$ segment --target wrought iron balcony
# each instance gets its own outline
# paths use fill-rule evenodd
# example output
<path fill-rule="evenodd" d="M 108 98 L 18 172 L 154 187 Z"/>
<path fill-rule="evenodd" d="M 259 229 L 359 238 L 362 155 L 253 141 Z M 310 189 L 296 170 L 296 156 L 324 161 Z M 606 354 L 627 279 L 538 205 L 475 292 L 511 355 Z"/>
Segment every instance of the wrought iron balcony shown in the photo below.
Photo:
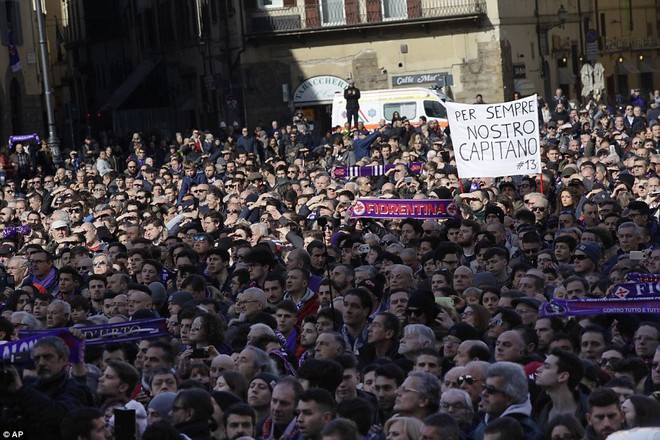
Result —
<path fill-rule="evenodd" d="M 339 27 L 386 24 L 439 18 L 446 19 L 486 15 L 486 0 L 283 0 L 284 7 L 253 8 L 247 10 L 247 33 L 253 35 L 279 33 L 291 33 Z"/>

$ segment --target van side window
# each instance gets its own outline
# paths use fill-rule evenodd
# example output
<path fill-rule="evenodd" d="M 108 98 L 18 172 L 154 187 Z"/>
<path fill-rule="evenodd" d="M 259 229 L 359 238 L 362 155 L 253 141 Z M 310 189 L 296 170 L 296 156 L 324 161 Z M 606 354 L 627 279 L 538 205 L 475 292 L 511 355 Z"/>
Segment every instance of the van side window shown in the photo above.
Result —
<path fill-rule="evenodd" d="M 405 117 L 411 120 L 417 118 L 417 105 L 415 101 L 411 102 L 406 102 L 386 103 L 383 108 L 384 114 L 384 118 L 389 121 L 393 120 L 392 119 L 393 112 L 399 112 L 401 117 Z"/>
<path fill-rule="evenodd" d="M 426 100 L 428 101 L 424 101 L 424 106 L 425 112 L 428 117 L 440 118 L 447 119 L 447 114 L 446 109 L 440 102 L 436 101 L 432 101 Z"/>

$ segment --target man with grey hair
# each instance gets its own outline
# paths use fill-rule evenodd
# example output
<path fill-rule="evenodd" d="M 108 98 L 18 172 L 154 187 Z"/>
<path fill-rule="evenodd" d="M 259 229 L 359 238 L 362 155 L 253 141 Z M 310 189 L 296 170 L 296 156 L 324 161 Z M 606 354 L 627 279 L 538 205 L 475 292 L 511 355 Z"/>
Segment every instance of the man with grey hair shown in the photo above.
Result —
<path fill-rule="evenodd" d="M 54 328 L 60 328 L 67 327 L 70 319 L 71 313 L 71 307 L 68 302 L 56 299 L 52 301 L 48 307 L 46 320 L 47 328 L 51 329 Z"/>
<path fill-rule="evenodd" d="M 485 361 L 471 361 L 466 364 L 463 374 L 457 380 L 459 388 L 468 393 L 471 399 L 473 407 L 475 411 L 478 409 L 480 398 L 485 386 L 485 382 L 488 370 L 491 364 Z"/>
<path fill-rule="evenodd" d="M 389 273 L 388 284 L 391 291 L 404 289 L 409 291 L 414 288 L 413 281 L 413 271 L 410 267 L 403 264 L 394 264 L 389 267 Z"/>
<path fill-rule="evenodd" d="M 32 348 L 32 357 L 34 361 L 38 380 L 25 383 L 14 366 L 7 367 L 12 379 L 4 391 L 10 395 L 8 401 L 10 406 L 8 410 L 10 414 L 20 415 L 24 422 L 23 426 L 25 438 L 53 438 L 53 432 L 59 432 L 59 424 L 66 414 L 79 408 L 90 406 L 94 406 L 93 399 L 90 392 L 85 385 L 84 379 L 77 378 L 85 375 L 85 366 L 82 360 L 73 364 L 72 374 L 77 377 L 70 377 L 67 367 L 69 363 L 69 349 L 63 339 L 53 336 L 47 336 L 38 340 Z"/>
<path fill-rule="evenodd" d="M 257 287 L 251 287 L 238 294 L 235 306 L 236 311 L 240 317 L 230 320 L 229 327 L 225 335 L 226 339 L 230 341 L 234 339 L 241 328 L 260 323 L 264 324 L 273 329 L 277 328 L 277 323 L 273 315 L 265 311 L 268 303 L 266 293 L 261 289 Z"/>
<path fill-rule="evenodd" d="M 462 432 L 466 434 L 465 438 L 469 438 L 470 430 L 474 416 L 474 410 L 470 396 L 466 391 L 453 388 L 451 388 L 442 393 L 440 401 L 440 408 L 439 412 L 447 414 L 453 417 L 457 422 Z"/>
<path fill-rule="evenodd" d="M 367 279 L 373 279 L 377 277 L 378 273 L 375 267 L 370 265 L 363 265 L 355 268 L 355 282 L 354 280 L 356 286 L 360 284 L 363 281 Z"/>
<path fill-rule="evenodd" d="M 396 391 L 396 398 L 394 408 L 394 412 L 402 416 L 413 417 L 421 420 L 430 415 L 438 412 L 441 389 L 441 384 L 439 379 L 432 374 L 424 372 L 415 371 L 408 374 L 407 378 L 403 383 Z"/>
<path fill-rule="evenodd" d="M 422 324 L 409 324 L 404 329 L 404 336 L 400 339 L 399 350 L 399 354 L 403 355 L 413 363 L 416 355 L 417 351 L 423 348 L 433 348 L 435 343 L 435 336 L 432 329 Z"/>
<path fill-rule="evenodd" d="M 248 345 L 252 345 L 256 340 L 258 338 L 265 335 L 275 336 L 275 332 L 272 328 L 265 324 L 261 323 L 256 323 L 251 326 L 247 336 L 247 341 Z"/>
<path fill-rule="evenodd" d="M 275 362 L 271 359 L 267 353 L 260 349 L 250 345 L 248 345 L 240 352 L 235 361 L 236 370 L 244 375 L 247 379 L 249 383 L 258 373 L 268 373 L 276 375 L 279 375 Z"/>
<path fill-rule="evenodd" d="M 41 329 L 41 324 L 31 313 L 23 311 L 16 311 L 11 313 L 10 320 L 14 328 L 14 334 L 18 340 L 18 332 L 21 331 L 33 330 L 37 330 Z"/>
<path fill-rule="evenodd" d="M 30 264 L 27 258 L 23 256 L 14 256 L 8 260 L 6 268 L 9 274 L 14 276 L 14 286 L 23 286 L 23 283 L 26 282 L 29 275 Z"/>
<path fill-rule="evenodd" d="M 488 423 L 496 419 L 506 416 L 516 419 L 524 429 L 525 435 L 525 440 L 539 440 L 543 439 L 543 433 L 536 422 L 530 416 L 532 407 L 529 395 L 527 378 L 523 368 L 519 365 L 511 362 L 501 361 L 491 365 L 488 369 L 486 381 L 482 396 L 482 406 L 486 413 L 484 418 L 474 431 L 473 436 L 474 440 L 482 440 L 484 436 L 484 431 Z"/>

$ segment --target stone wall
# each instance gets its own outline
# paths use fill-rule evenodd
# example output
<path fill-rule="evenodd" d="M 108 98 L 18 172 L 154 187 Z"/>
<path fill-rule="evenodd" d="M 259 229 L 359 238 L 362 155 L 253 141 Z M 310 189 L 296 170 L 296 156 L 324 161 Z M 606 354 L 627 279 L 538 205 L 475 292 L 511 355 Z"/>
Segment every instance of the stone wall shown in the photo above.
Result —
<path fill-rule="evenodd" d="M 467 59 L 459 67 L 459 76 L 462 89 L 454 94 L 455 101 L 469 103 L 474 102 L 476 94 L 482 94 L 487 102 L 499 102 L 511 99 L 513 92 L 513 80 L 510 49 L 508 42 L 496 41 L 478 42 L 478 57 L 473 59 Z"/>

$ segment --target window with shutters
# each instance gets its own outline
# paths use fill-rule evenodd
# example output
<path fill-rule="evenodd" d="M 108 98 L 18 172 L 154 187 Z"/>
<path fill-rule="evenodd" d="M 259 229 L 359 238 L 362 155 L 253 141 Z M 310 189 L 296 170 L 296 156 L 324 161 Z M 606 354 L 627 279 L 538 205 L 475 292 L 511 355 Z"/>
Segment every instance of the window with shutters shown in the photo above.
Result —
<path fill-rule="evenodd" d="M 320 0 L 319 4 L 321 15 L 321 22 L 323 26 L 331 26 L 344 25 L 346 22 L 344 0 Z"/>
<path fill-rule="evenodd" d="M 0 36 L 2 45 L 8 45 L 8 33 L 11 28 L 12 31 L 14 44 L 18 46 L 23 45 L 23 38 L 21 17 L 19 0 L 0 0 Z"/>
<path fill-rule="evenodd" d="M 382 0 L 383 20 L 391 20 L 402 19 L 407 18 L 407 8 L 408 8 L 406 0 Z"/>
<path fill-rule="evenodd" d="M 263 9 L 274 8 L 282 8 L 284 5 L 284 0 L 258 0 L 258 2 L 259 8 Z"/>

